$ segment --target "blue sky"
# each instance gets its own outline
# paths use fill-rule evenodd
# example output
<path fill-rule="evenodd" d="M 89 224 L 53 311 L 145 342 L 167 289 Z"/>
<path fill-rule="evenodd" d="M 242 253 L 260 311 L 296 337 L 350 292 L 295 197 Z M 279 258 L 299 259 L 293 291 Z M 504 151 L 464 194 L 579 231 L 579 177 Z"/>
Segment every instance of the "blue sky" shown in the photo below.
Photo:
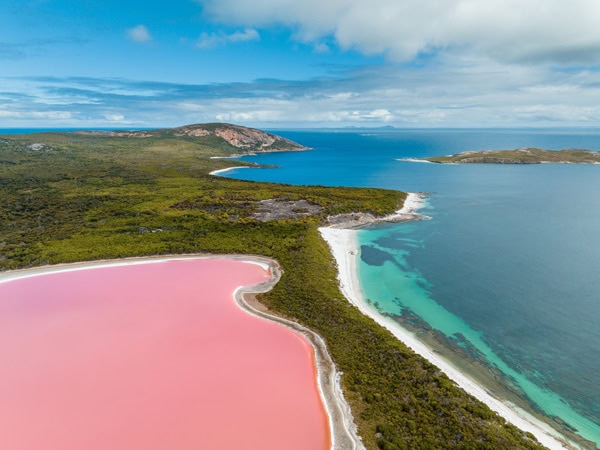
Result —
<path fill-rule="evenodd" d="M 161 127 L 223 120 L 257 127 L 328 127 L 393 125 L 403 127 L 592 126 L 600 124 L 600 4 L 595 0 L 397 0 L 220 0 L 124 1 L 104 0 L 3 0 L 0 6 L 0 127 Z"/>

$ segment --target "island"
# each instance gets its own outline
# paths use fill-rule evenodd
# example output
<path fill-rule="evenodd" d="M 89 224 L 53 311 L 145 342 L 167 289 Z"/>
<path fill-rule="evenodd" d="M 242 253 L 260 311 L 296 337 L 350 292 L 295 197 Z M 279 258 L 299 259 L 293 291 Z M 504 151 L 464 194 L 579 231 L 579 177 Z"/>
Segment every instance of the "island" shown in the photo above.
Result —
<path fill-rule="evenodd" d="M 306 148 L 251 129 L 227 124 L 185 126 L 169 130 L 62 132 L 0 136 L 0 271 L 45 267 L 59 264 L 143 257 L 208 254 L 260 255 L 278 262 L 282 270 L 278 283 L 270 291 L 256 295 L 254 309 L 298 323 L 320 336 L 341 376 L 340 383 L 365 449 L 496 448 L 542 448 L 533 436 L 515 427 L 459 387 L 438 369 L 348 302 L 339 288 L 337 266 L 318 228 L 329 225 L 328 217 L 358 213 L 384 218 L 403 208 L 406 193 L 384 189 L 286 185 L 236 180 L 210 175 L 214 171 L 248 163 L 221 158 L 260 151 L 299 150 Z M 237 432 L 236 423 L 230 423 L 231 433 Z"/>
<path fill-rule="evenodd" d="M 468 151 L 448 156 L 431 157 L 418 160 L 444 164 L 466 164 L 470 163 L 481 164 L 530 164 L 553 163 L 596 164 L 600 164 L 600 152 L 591 150 L 579 149 L 548 150 L 536 148 L 520 148 L 513 150 L 500 150 Z"/>

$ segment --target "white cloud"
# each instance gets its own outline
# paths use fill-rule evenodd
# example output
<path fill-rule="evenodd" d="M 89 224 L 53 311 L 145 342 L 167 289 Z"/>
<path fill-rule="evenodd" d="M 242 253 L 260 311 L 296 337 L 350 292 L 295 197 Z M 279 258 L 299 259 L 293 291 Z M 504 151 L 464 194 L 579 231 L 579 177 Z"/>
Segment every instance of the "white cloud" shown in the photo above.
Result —
<path fill-rule="evenodd" d="M 259 40 L 260 36 L 258 32 L 254 29 L 247 29 L 240 32 L 235 32 L 226 37 L 229 42 L 243 42 L 248 41 Z"/>
<path fill-rule="evenodd" d="M 284 117 L 280 111 L 264 110 L 248 110 L 246 111 L 233 111 L 225 113 L 218 113 L 213 117 L 218 121 L 238 123 L 274 122 L 281 120 Z"/>
<path fill-rule="evenodd" d="M 279 125 L 330 126 L 363 125 L 374 126 L 388 124 L 400 126 L 447 126 L 451 127 L 559 125 L 595 125 L 600 119 L 600 74 L 591 72 L 571 73 L 557 73 L 538 67 L 506 66 L 480 61 L 476 66 L 468 64 L 447 71 L 412 69 L 400 71 L 393 67 L 374 67 L 330 83 L 320 82 L 299 89 L 297 94 L 288 99 L 274 99 L 272 89 L 263 97 L 209 99 L 199 102 L 203 105 L 191 114 L 197 120 L 223 120 L 257 126 Z M 185 112 L 194 111 L 187 105 Z M 213 111 L 218 111 L 215 118 Z"/>
<path fill-rule="evenodd" d="M 153 40 L 146 26 L 142 25 L 138 25 L 134 27 L 126 30 L 127 35 L 132 41 L 140 43 L 144 43 Z"/>
<path fill-rule="evenodd" d="M 499 61 L 509 62 L 600 63 L 600 3 L 596 0 L 466 0 L 369 0 L 257 0 L 198 0 L 204 7 L 205 13 L 214 20 L 239 26 L 260 27 L 283 25 L 291 28 L 296 38 L 304 42 L 317 43 L 324 37 L 333 36 L 341 48 L 356 49 L 366 54 L 386 54 L 394 60 L 410 60 L 420 53 L 460 48 L 462 52 L 489 57 Z"/>
<path fill-rule="evenodd" d="M 126 117 L 122 114 L 105 114 L 104 117 L 107 120 L 113 122 L 119 122 L 124 120 L 125 118 Z"/>
<path fill-rule="evenodd" d="M 218 47 L 230 43 L 235 43 L 260 40 L 260 34 L 254 29 L 249 28 L 242 31 L 237 31 L 231 34 L 221 33 L 202 33 L 196 43 L 197 47 L 202 49 Z"/>
<path fill-rule="evenodd" d="M 173 126 L 189 123 L 223 121 L 258 127 L 319 127 L 357 125 L 374 126 L 388 125 L 417 127 L 572 126 L 596 126 L 600 121 L 600 72 L 591 70 L 572 70 L 556 71 L 543 65 L 530 66 L 501 64 L 483 59 L 458 59 L 451 68 L 443 59 L 439 63 L 424 67 L 398 66 L 387 64 L 336 72 L 331 76 L 299 81 L 266 79 L 248 83 L 232 83 L 197 85 L 115 79 L 47 79 L 22 81 L 14 78 L 0 78 L 3 88 L 0 98 L 0 117 L 5 126 L 63 126 L 84 127 L 119 124 L 135 126 Z"/>
<path fill-rule="evenodd" d="M 369 112 L 365 114 L 361 117 L 367 120 L 374 120 L 378 121 L 389 122 L 395 118 L 392 113 L 386 109 L 377 109 Z"/>
<path fill-rule="evenodd" d="M 327 44 L 321 43 L 316 43 L 313 48 L 313 50 L 317 53 L 328 53 L 332 50 L 330 48 Z"/>
<path fill-rule="evenodd" d="M 63 111 L 14 111 L 0 110 L 0 117 L 10 119 L 31 119 L 54 120 L 62 120 L 71 119 L 73 115 L 69 112 Z"/>

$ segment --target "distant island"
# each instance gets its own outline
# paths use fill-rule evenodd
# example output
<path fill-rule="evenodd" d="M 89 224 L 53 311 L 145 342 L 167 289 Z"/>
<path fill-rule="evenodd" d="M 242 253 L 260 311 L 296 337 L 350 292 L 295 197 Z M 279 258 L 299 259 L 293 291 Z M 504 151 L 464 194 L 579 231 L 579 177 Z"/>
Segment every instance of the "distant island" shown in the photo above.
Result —
<path fill-rule="evenodd" d="M 535 148 L 522 148 L 513 150 L 500 150 L 468 151 L 448 156 L 431 157 L 422 159 L 413 159 L 410 161 L 425 161 L 443 164 L 466 164 L 471 163 L 494 164 L 526 164 L 559 163 L 596 164 L 600 164 L 600 152 L 582 149 L 566 149 L 558 151 Z"/>

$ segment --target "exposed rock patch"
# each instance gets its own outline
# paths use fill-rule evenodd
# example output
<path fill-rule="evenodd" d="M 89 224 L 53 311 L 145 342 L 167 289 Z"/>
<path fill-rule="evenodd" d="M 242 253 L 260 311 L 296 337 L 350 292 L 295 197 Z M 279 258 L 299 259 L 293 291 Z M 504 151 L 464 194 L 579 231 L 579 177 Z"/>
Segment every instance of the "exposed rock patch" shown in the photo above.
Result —
<path fill-rule="evenodd" d="M 254 151 L 285 150 L 302 150 L 307 148 L 293 142 L 278 136 L 256 129 L 229 124 L 204 124 L 202 125 L 191 125 L 174 129 L 173 131 L 175 136 L 203 137 L 210 136 L 215 136 L 221 138 L 229 144 L 237 148 Z"/>
<path fill-rule="evenodd" d="M 340 214 L 327 217 L 328 225 L 333 228 L 352 229 L 363 228 L 363 227 L 378 223 L 394 223 L 407 222 L 421 220 L 428 220 L 430 217 L 410 212 L 406 213 L 398 212 L 394 214 L 382 217 L 377 217 L 369 213 L 354 213 Z"/>
<path fill-rule="evenodd" d="M 324 209 L 320 206 L 309 202 L 303 199 L 294 201 L 285 201 L 273 199 L 259 201 L 257 211 L 251 216 L 260 221 L 264 222 L 283 219 L 295 219 L 319 214 Z"/>
<path fill-rule="evenodd" d="M 29 145 L 27 145 L 27 149 L 35 151 L 38 151 L 43 152 L 53 150 L 51 149 L 53 148 L 46 144 L 42 143 L 33 143 Z"/>
<path fill-rule="evenodd" d="M 499 164 L 540 164 L 540 161 L 536 161 L 522 160 L 510 158 L 489 157 L 483 156 L 478 157 L 469 157 L 460 159 L 459 163 L 476 163 Z"/>

